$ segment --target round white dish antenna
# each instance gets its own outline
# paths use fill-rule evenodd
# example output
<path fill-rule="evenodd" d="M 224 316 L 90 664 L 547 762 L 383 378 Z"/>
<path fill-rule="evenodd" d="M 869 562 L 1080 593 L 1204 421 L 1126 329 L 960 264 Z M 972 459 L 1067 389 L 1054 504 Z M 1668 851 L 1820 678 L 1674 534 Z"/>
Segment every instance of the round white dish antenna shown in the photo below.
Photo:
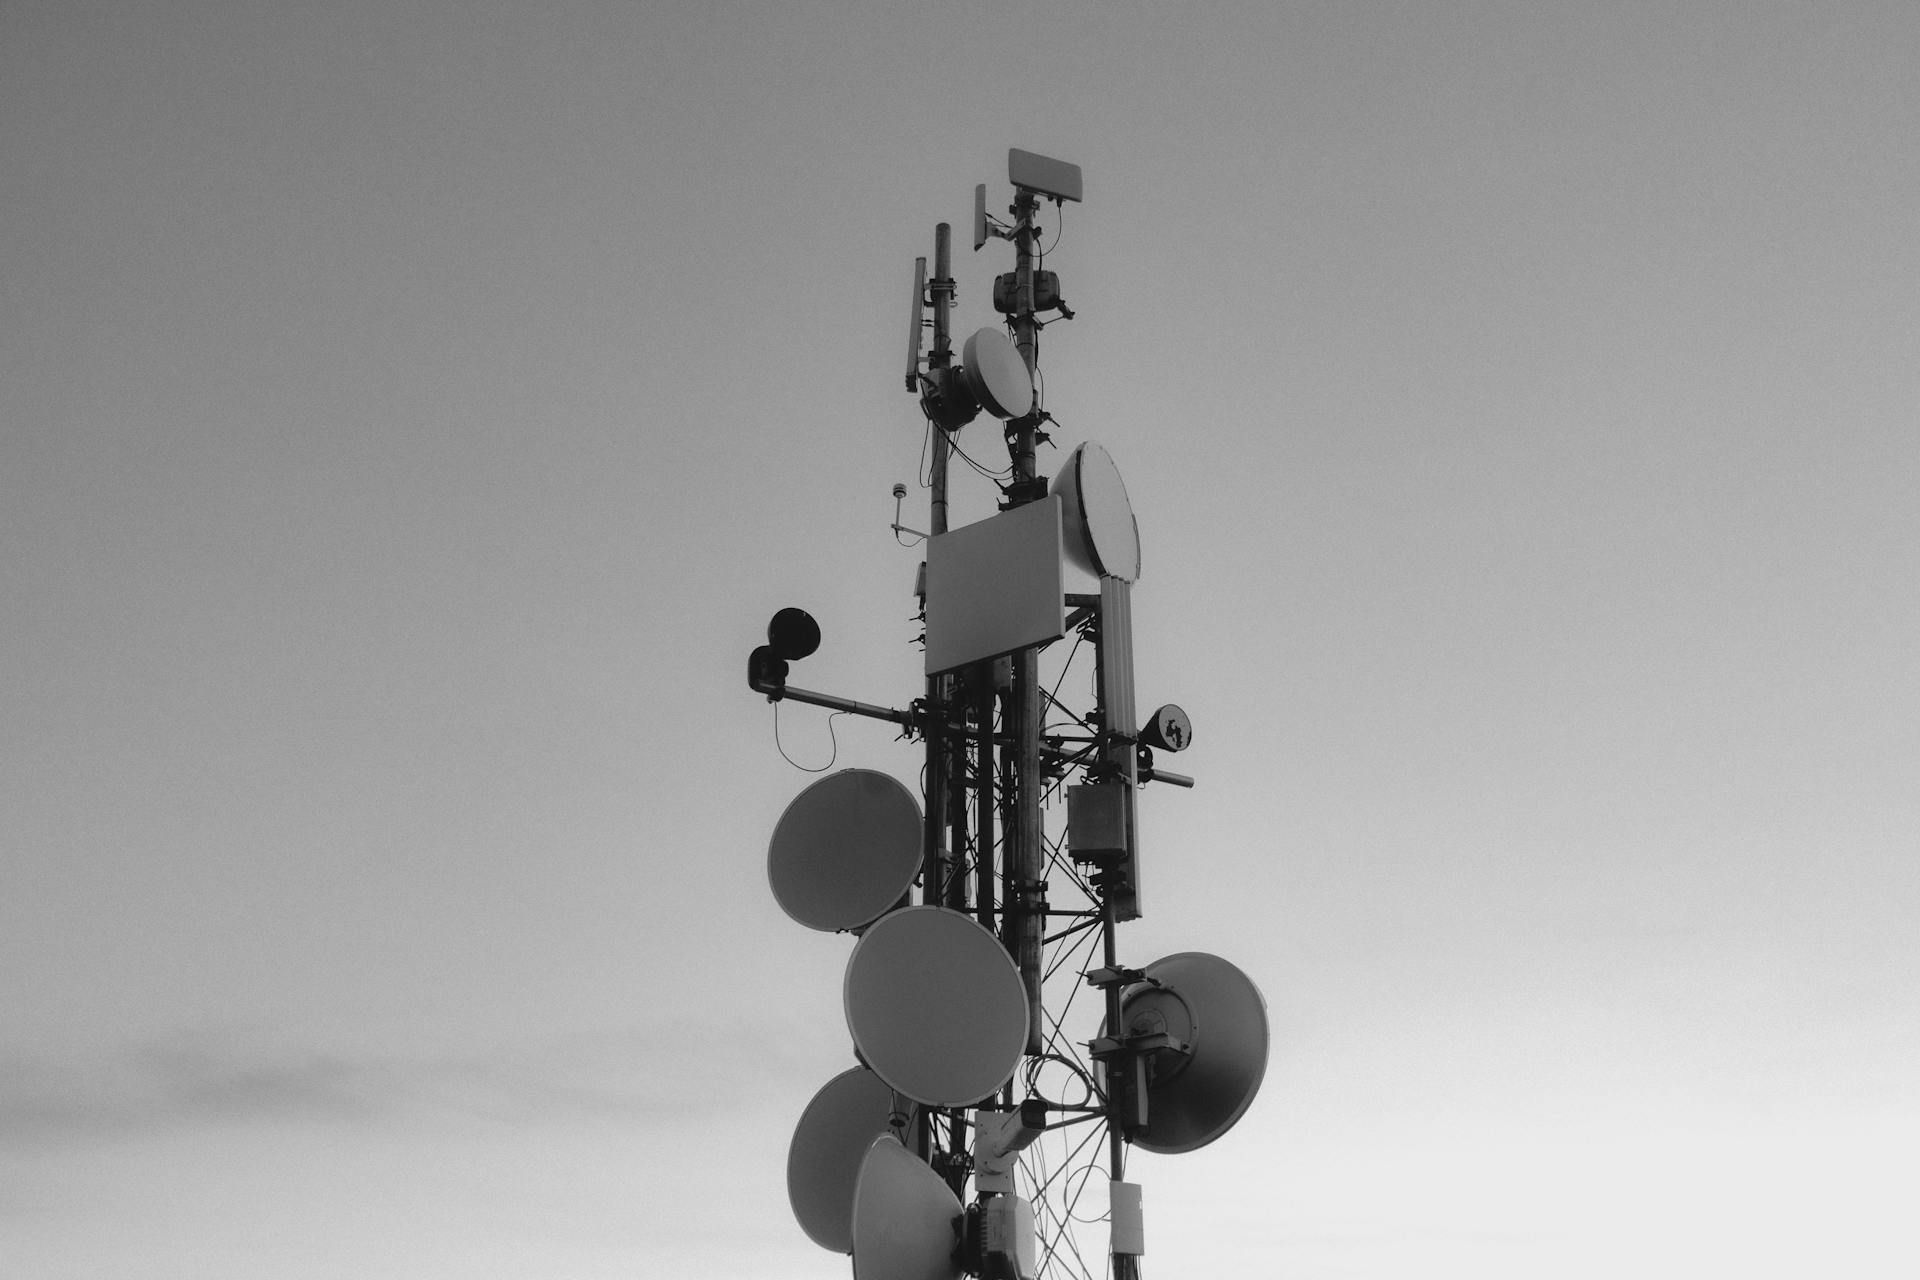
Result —
<path fill-rule="evenodd" d="M 790 803 L 776 825 L 768 850 L 768 877 L 775 899 L 791 918 L 810 928 L 831 932 L 857 929 L 873 921 L 901 900 L 917 875 L 921 859 L 923 830 L 919 804 L 905 786 L 889 775 L 866 769 L 847 769 L 813 783 Z"/>
<path fill-rule="evenodd" d="M 854 1280 L 957 1280 L 963 1273 L 961 1251 L 964 1209 L 943 1179 L 890 1135 L 875 1138 L 864 1156 L 857 1179 L 852 1212 L 852 1268 Z"/>
<path fill-rule="evenodd" d="M 1030 1015 L 1025 987 L 1011 958 L 995 936 L 967 915 L 934 905 L 894 910 L 868 927 L 850 956 L 844 982 L 844 1004 L 848 1026 L 861 1060 L 894 1089 L 926 1105 L 956 1107 L 973 1104 L 993 1093 L 1010 1078 L 1024 1054 Z"/>
<path fill-rule="evenodd" d="M 1120 472 L 1102 447 L 1090 441 L 1076 447 L 1053 479 L 1049 490 L 1062 496 L 1065 542 L 1068 560 L 1085 571 L 1131 583 L 1140 573 L 1140 547 L 1137 524 Z"/>
<path fill-rule="evenodd" d="M 1032 409 L 1034 395 L 1032 378 L 1018 349 L 1002 329 L 986 327 L 977 330 L 965 340 L 962 350 L 962 379 L 980 408 L 997 418 L 1010 419 L 1024 416 Z"/>
<path fill-rule="evenodd" d="M 1135 1138 L 1135 1145 L 1158 1153 L 1183 1153 L 1210 1143 L 1231 1128 L 1248 1109 L 1262 1082 L 1269 1054 L 1269 1026 L 1264 998 L 1249 977 L 1232 963 L 1209 953 L 1189 952 L 1168 956 L 1145 967 L 1146 982 L 1126 989 L 1121 1000 L 1121 1026 L 1129 1036 L 1163 1031 L 1188 1049 L 1184 1054 L 1174 1049 L 1154 1050 L 1148 1060 L 1147 1131 Z"/>
<path fill-rule="evenodd" d="M 816 1093 L 801 1115 L 789 1147 L 787 1170 L 788 1197 L 799 1225 L 818 1245 L 838 1253 L 851 1252 L 853 1202 L 861 1164 L 875 1138 L 890 1133 L 896 1096 L 893 1090 L 867 1068 L 853 1067 L 837 1075 Z M 910 1123 L 914 1105 L 903 1100 L 904 1120 Z"/>

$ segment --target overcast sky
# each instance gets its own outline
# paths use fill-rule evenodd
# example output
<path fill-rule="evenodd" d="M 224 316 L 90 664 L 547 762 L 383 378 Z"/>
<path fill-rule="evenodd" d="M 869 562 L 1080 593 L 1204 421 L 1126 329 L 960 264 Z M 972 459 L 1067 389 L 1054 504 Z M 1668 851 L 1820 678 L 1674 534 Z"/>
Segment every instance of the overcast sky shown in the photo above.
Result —
<path fill-rule="evenodd" d="M 1084 438 L 1107 447 L 1127 480 L 1143 539 L 1134 598 L 1142 704 L 1177 701 L 1192 715 L 1191 792 L 1150 788 L 1143 802 L 1148 915 L 1121 931 L 1124 959 L 1215 951 L 1265 991 L 1275 1055 L 1260 1099 L 1219 1142 L 1187 1156 L 1141 1156 L 1149 1275 L 1359 1277 L 1909 1277 L 1920 1271 L 1920 12 L 1908 3 L 969 5 L 314 0 L 0 1 L 0 1255 L 10 1276 L 87 1279 L 844 1277 L 845 1259 L 812 1245 L 789 1215 L 783 1163 L 793 1124 L 813 1091 L 852 1063 L 838 997 L 849 941 L 790 923 L 766 885 L 765 842 L 785 804 L 811 779 L 781 758 L 772 709 L 743 682 L 745 656 L 782 605 L 821 621 L 822 652 L 794 670 L 805 686 L 902 705 L 919 690 L 911 589 L 919 556 L 889 532 L 895 480 L 922 521 L 921 418 L 899 380 L 912 261 L 955 224 L 961 333 L 991 322 L 1005 246 L 966 252 L 975 182 L 1003 204 L 1010 145 L 1079 162 L 1086 199 L 1048 210 L 1049 262 L 1078 318 L 1048 329 L 1041 349 L 1058 452 Z M 919 759 L 884 727 L 790 705 L 779 745 L 800 764 L 879 768 L 915 786 Z M 985 481 L 957 485 L 957 524 L 992 511 Z M 991 465 L 997 431 L 971 426 L 961 444 Z"/>

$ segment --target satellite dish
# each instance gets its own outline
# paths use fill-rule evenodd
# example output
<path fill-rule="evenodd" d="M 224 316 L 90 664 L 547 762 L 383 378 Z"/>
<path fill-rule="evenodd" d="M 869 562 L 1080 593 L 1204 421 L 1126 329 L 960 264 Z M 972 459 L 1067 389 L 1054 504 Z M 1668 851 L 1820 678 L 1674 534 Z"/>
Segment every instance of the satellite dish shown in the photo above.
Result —
<path fill-rule="evenodd" d="M 919 805 L 907 788 L 889 775 L 870 770 L 848 768 L 810 785 L 788 805 L 775 827 L 768 851 L 768 877 L 775 898 L 790 917 L 811 929 L 833 932 L 857 929 L 874 921 L 903 898 L 918 872 L 922 854 L 923 829 Z"/>
<path fill-rule="evenodd" d="M 943 1179 L 891 1136 L 880 1136 L 869 1145 L 859 1169 L 852 1207 L 852 1267 L 854 1280 L 957 1280 L 963 1273 L 960 1254 L 964 1208 Z"/>
<path fill-rule="evenodd" d="M 979 406 L 995 417 L 1005 419 L 1021 417 L 1031 410 L 1033 402 L 1033 384 L 1031 375 L 1018 349 L 1002 329 L 987 327 L 975 331 L 965 342 L 962 349 L 962 380 Z"/>
<path fill-rule="evenodd" d="M 1119 1021 L 1128 1035 L 1165 1032 L 1189 1050 L 1161 1049 L 1148 1055 L 1147 1130 L 1135 1138 L 1136 1145 L 1158 1153 L 1183 1153 L 1208 1144 L 1230 1129 L 1248 1109 L 1263 1079 L 1269 1051 L 1269 1028 L 1264 998 L 1246 974 L 1226 960 L 1208 953 L 1188 952 L 1167 956 L 1145 967 L 1146 981 L 1123 992 Z"/>
<path fill-rule="evenodd" d="M 940 907 L 919 905 L 892 912 L 870 926 L 852 952 L 845 975 L 844 1000 L 847 1023 L 861 1060 L 895 1090 L 929 1106 L 967 1107 L 992 1094 L 1010 1078 L 1025 1051 L 1030 1015 L 1026 990 L 1016 966 L 995 936 L 967 915 Z"/>
<path fill-rule="evenodd" d="M 983 409 L 993 416 L 1004 419 L 1022 417 L 1031 411 L 1034 400 L 1033 380 L 1024 359 L 1004 331 L 991 327 L 976 330 L 963 344 L 960 363 L 941 372 L 922 395 L 923 410 L 948 431 L 958 430 L 974 419 Z"/>
<path fill-rule="evenodd" d="M 856 1186 L 862 1161 L 875 1138 L 890 1132 L 897 1094 L 869 1070 L 856 1066 L 836 1076 L 816 1093 L 801 1115 L 789 1147 L 787 1170 L 788 1197 L 800 1226 L 814 1242 L 836 1253 L 849 1253 L 853 1248 L 852 1217 Z M 908 1119 L 914 1108 L 907 1102 Z"/>
<path fill-rule="evenodd" d="M 1130 583 L 1140 575 L 1140 549 L 1137 525 L 1122 478 L 1108 454 L 1100 445 L 1088 441 L 1076 447 L 1053 480 L 1050 489 L 1064 498 L 1065 544 L 1069 561 L 1088 572 Z"/>

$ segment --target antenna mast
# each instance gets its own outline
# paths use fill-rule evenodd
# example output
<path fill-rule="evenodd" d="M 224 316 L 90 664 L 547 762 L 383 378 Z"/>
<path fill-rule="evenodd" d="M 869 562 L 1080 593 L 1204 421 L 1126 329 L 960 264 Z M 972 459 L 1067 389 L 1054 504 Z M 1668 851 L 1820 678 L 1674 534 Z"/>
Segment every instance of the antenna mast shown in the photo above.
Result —
<path fill-rule="evenodd" d="M 1038 685 L 1038 649 L 1028 646 L 1014 654 L 1011 687 L 1006 696 L 1004 719 L 1013 731 L 1013 744 L 1003 776 L 1010 803 L 1004 895 L 1007 918 L 1002 932 L 1025 983 L 1030 1004 L 1035 1010 L 1027 1051 L 1030 1055 L 1044 1053 L 1042 1009 L 1042 946 L 1046 906 L 1039 756 L 1043 697 Z M 1030 378 L 1037 374 L 1038 330 L 1033 307 L 1033 248 L 1038 233 L 1033 219 L 1040 201 L 1036 193 L 1023 186 L 1016 193 L 1014 238 L 1016 254 L 1012 323 L 1015 343 Z M 1009 508 L 1018 507 L 1046 496 L 1046 482 L 1036 479 L 1036 443 L 1042 412 L 1037 402 L 1030 412 L 1007 423 L 1005 431 L 1013 476 L 1007 490 Z"/>
<path fill-rule="evenodd" d="M 965 808 L 954 803 L 952 756 L 959 746 L 947 732 L 926 734 L 926 777 L 925 862 L 922 880 L 923 902 L 964 910 L 967 904 L 965 879 L 959 873 L 958 860 L 966 844 Z M 935 227 L 935 272 L 931 285 L 933 343 L 928 363 L 932 380 L 939 381 L 951 366 L 950 313 L 955 290 L 951 267 L 951 229 L 944 221 Z M 929 477 L 930 499 L 930 536 L 940 536 L 948 531 L 947 481 L 951 442 L 946 432 L 930 424 Z M 927 677 L 927 702 L 932 708 L 951 706 L 956 678 L 947 673 L 936 673 Z M 921 601 L 924 617 L 924 592 Z"/>
<path fill-rule="evenodd" d="M 1136 1280 L 1144 1245 L 1140 1186 L 1125 1180 L 1127 1147 L 1177 1154 L 1214 1141 L 1245 1113 L 1264 1075 L 1268 1035 L 1264 1000 L 1247 976 L 1217 956 L 1184 951 L 1135 970 L 1121 963 L 1116 926 L 1141 914 L 1135 791 L 1147 781 L 1192 787 L 1193 779 L 1153 766 L 1152 750 L 1180 751 L 1192 738 L 1184 711 L 1168 703 L 1139 727 L 1134 705 L 1130 586 L 1140 571 L 1138 530 L 1120 473 L 1097 443 L 1076 446 L 1050 485 L 1035 463 L 1050 417 L 1035 395 L 1041 312 L 1071 317 L 1053 273 L 1039 268 L 1040 201 L 1081 200 L 1079 166 L 1010 150 L 1011 225 L 987 219 L 984 186 L 976 188 L 973 241 L 1013 240 L 1016 269 L 997 278 L 992 297 L 1007 327 L 975 330 L 955 358 L 949 325 L 955 297 L 949 224 L 936 225 L 932 274 L 917 260 L 905 378 L 929 425 L 930 527 L 917 588 L 927 656 L 924 696 L 902 710 L 788 686 L 789 666 L 817 649 L 820 629 L 801 609 L 781 609 L 747 664 L 755 692 L 891 722 L 924 741 L 923 812 L 898 779 L 850 768 L 811 784 L 786 810 L 768 848 L 769 881 L 783 910 L 808 928 L 857 934 L 842 987 L 857 1065 L 828 1082 L 802 1115 L 789 1152 L 789 1197 L 803 1229 L 824 1247 L 852 1254 L 855 1280 L 1026 1280 L 1087 1273 L 1074 1238 L 1085 1177 L 1062 1177 L 1103 1123 L 1107 1131 L 1109 1253 L 1112 1280 Z M 954 434 L 984 412 L 1001 420 L 1010 466 L 997 515 L 950 528 L 948 477 Z M 1078 713 L 1057 697 L 1080 644 L 1054 649 L 1043 685 L 1040 652 L 1071 633 L 1093 645 L 1093 707 Z M 1070 994 L 1048 1009 L 1048 972 L 1056 983 L 1096 987 L 1104 1017 L 1092 1039 L 1069 1030 Z M 1050 843 L 1044 799 L 1065 795 L 1065 830 Z M 1099 580 L 1098 594 L 1068 592 L 1068 567 Z M 922 370 L 923 328 L 933 336 Z"/>

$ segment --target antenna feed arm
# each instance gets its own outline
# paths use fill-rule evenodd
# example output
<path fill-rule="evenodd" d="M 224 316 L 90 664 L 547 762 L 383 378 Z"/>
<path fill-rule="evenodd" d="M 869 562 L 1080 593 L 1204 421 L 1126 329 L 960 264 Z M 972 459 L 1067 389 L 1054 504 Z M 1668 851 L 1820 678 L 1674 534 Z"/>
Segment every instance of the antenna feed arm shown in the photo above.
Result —
<path fill-rule="evenodd" d="M 1136 776 L 1141 783 L 1156 781 L 1191 789 L 1195 784 L 1195 779 L 1189 776 L 1154 767 L 1152 748 L 1142 744 L 1137 747 L 1136 766 Z"/>
<path fill-rule="evenodd" d="M 916 726 L 918 718 L 913 712 L 890 708 L 790 686 L 786 686 L 782 692 L 785 699 L 823 707 L 836 711 L 889 721 L 910 729 Z"/>
<path fill-rule="evenodd" d="M 1117 965 L 1112 965 L 1088 971 L 1082 976 L 1088 985 L 1102 989 L 1131 986 L 1150 981 L 1144 971 Z"/>

